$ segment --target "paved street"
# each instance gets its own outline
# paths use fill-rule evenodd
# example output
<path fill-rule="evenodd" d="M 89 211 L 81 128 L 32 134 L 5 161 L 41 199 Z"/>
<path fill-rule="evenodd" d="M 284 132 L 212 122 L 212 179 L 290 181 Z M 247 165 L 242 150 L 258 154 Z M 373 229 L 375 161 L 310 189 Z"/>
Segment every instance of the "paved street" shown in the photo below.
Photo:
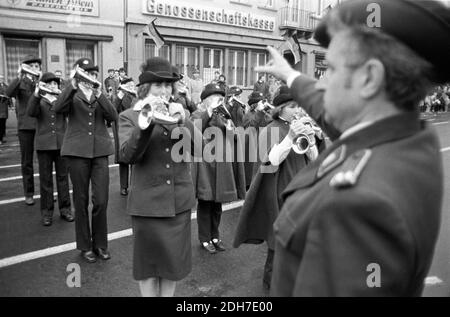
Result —
<path fill-rule="evenodd" d="M 14 128 L 15 122 L 12 118 L 8 123 L 7 146 L 0 147 L 0 296 L 139 296 L 138 286 L 131 276 L 132 264 L 132 244 L 130 218 L 125 214 L 126 198 L 119 196 L 118 169 L 111 161 L 111 179 L 108 221 L 110 236 L 110 250 L 113 257 L 111 261 L 88 265 L 82 261 L 74 245 L 74 224 L 63 223 L 57 216 L 51 228 L 43 228 L 40 223 L 39 199 L 34 207 L 26 207 L 23 200 L 18 146 Z M 193 272 L 177 286 L 176 296 L 189 297 L 217 296 L 222 297 L 268 297 L 261 284 L 266 249 L 265 245 L 255 246 L 247 246 L 236 249 L 229 248 L 226 252 L 215 255 L 210 255 L 201 250 L 197 238 L 197 226 L 194 211 L 192 226 Z M 435 128 L 440 136 L 444 161 L 446 195 L 444 199 L 441 233 L 424 296 L 450 296 L 450 219 L 449 215 L 450 203 L 450 114 L 441 114 L 437 116 L 426 116 L 429 121 Z M 239 202 L 226 207 L 221 228 L 224 242 L 230 247 L 234 234 L 234 230 L 239 216 Z M 81 268 L 81 288 L 69 288 L 66 283 L 66 279 L 69 274 L 66 270 L 70 263 L 78 263 Z M 39 194 L 39 178 L 35 177 L 36 196 Z M 35 164 L 35 175 L 39 172 Z M 59 215 L 56 208 L 55 216 Z"/>

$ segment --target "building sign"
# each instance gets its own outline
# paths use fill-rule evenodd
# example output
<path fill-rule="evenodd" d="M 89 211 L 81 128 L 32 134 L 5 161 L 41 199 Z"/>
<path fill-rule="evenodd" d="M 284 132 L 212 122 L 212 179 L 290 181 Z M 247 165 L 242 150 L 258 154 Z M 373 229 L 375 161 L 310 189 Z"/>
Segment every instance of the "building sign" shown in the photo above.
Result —
<path fill-rule="evenodd" d="M 156 15 L 190 20 L 204 22 L 220 24 L 239 27 L 248 28 L 264 31 L 271 32 L 275 30 L 275 17 L 257 15 L 252 13 L 248 13 L 240 11 L 227 9 L 222 9 L 190 4 L 186 2 L 156 0 L 144 0 L 144 14 Z"/>
<path fill-rule="evenodd" d="M 99 0 L 0 0 L 0 7 L 4 7 L 12 9 L 27 10 L 43 11 L 52 13 L 73 14 L 89 16 L 99 16 Z"/>

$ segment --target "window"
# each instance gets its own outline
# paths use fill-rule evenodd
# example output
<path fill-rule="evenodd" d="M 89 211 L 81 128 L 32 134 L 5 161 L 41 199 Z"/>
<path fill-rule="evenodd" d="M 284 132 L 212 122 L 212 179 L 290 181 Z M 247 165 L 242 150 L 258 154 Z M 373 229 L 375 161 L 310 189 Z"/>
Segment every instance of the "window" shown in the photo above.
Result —
<path fill-rule="evenodd" d="M 41 56 L 40 51 L 40 41 L 32 39 L 21 39 L 5 38 L 6 57 L 7 69 L 7 80 L 10 81 L 14 80 L 17 76 L 17 72 L 19 67 L 25 56 L 30 55 Z"/>
<path fill-rule="evenodd" d="M 181 73 L 188 76 L 192 78 L 193 72 L 194 70 L 199 69 L 199 49 L 196 47 L 192 47 L 177 45 L 176 48 L 176 59 L 175 64 Z"/>
<path fill-rule="evenodd" d="M 95 55 L 96 47 L 96 42 L 86 41 L 70 40 L 66 40 L 66 74 L 67 78 L 69 77 L 74 65 L 78 59 L 83 58 L 88 58 L 92 60 L 95 65 L 96 61 L 96 53 Z"/>
<path fill-rule="evenodd" d="M 321 79 L 324 75 L 327 70 L 328 66 L 326 62 L 325 55 L 326 54 L 320 53 L 316 53 L 315 58 L 315 75 L 316 79 Z"/>
<path fill-rule="evenodd" d="M 263 73 L 259 73 L 255 72 L 256 65 L 257 66 L 262 66 L 266 65 L 267 61 L 267 54 L 264 52 L 252 52 L 251 67 L 251 74 L 254 74 L 251 79 L 250 85 L 254 85 L 258 80 L 260 75 L 264 75 Z"/>
<path fill-rule="evenodd" d="M 145 42 L 145 60 L 146 60 L 153 57 L 161 57 L 170 60 L 170 46 L 168 45 L 164 45 L 159 49 L 158 50 L 155 44 L 154 45 L 152 40 L 147 39 Z"/>
<path fill-rule="evenodd" d="M 222 74 L 224 71 L 224 55 L 223 50 L 219 49 L 207 48 L 204 51 L 204 65 L 203 78 L 205 83 L 209 83 L 214 79 L 214 75 L 216 71 L 220 72 Z"/>
<path fill-rule="evenodd" d="M 247 55 L 245 51 L 230 50 L 229 55 L 229 65 L 227 83 L 230 86 L 247 86 L 246 76 L 247 78 L 246 55 Z"/>

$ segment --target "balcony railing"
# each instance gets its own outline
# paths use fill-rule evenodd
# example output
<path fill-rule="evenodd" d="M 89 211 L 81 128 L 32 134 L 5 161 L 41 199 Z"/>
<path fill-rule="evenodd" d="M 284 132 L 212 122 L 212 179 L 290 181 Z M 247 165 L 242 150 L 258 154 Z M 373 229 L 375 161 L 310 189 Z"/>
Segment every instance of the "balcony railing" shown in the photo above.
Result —
<path fill-rule="evenodd" d="M 302 10 L 295 8 L 289 7 L 285 7 L 279 10 L 280 14 L 280 28 L 293 28 L 304 31 L 314 31 L 319 22 L 317 19 L 313 18 L 316 14 L 314 12 Z"/>

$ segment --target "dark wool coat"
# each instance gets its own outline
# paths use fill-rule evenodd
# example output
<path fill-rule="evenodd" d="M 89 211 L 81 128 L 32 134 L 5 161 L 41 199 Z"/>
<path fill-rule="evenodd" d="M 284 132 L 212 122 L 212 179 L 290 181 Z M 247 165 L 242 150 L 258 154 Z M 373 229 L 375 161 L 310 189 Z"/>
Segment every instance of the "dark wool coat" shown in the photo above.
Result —
<path fill-rule="evenodd" d="M 265 160 L 267 163 L 256 163 L 258 171 L 247 195 L 240 217 L 237 227 L 234 243 L 234 247 L 238 247 L 243 243 L 260 243 L 267 241 L 270 248 L 274 249 L 273 232 L 273 224 L 277 217 L 282 206 L 281 195 L 295 175 L 307 165 L 309 161 L 306 155 L 298 155 L 292 149 L 288 156 L 282 164 L 278 167 L 272 166 L 268 160 L 268 152 Z M 282 142 L 289 132 L 289 124 L 279 119 L 274 121 L 261 131 L 260 140 L 268 140 L 268 150 L 272 149 L 274 145 Z M 276 130 L 280 131 L 273 136 L 280 136 L 276 139 L 271 139 L 270 134 L 270 130 Z"/>
<path fill-rule="evenodd" d="M 195 173 L 193 176 L 194 185 L 196 189 L 196 195 L 198 199 L 208 201 L 214 201 L 220 203 L 225 203 L 237 201 L 245 198 L 245 175 L 243 163 L 243 140 L 236 133 L 231 133 L 227 137 L 223 137 L 223 153 L 222 162 L 213 161 L 209 163 L 204 156 L 202 162 L 195 162 L 193 170 Z M 223 136 L 225 129 L 224 120 L 220 117 L 213 115 L 211 119 L 206 112 L 196 112 L 191 116 L 192 120 L 200 120 L 203 132 L 208 128 L 212 128 L 216 131 L 222 131 Z M 230 148 L 238 149 L 241 146 L 242 157 L 240 162 L 227 162 L 226 156 L 230 156 L 234 161 L 236 152 L 231 153 Z M 206 146 L 210 146 L 212 139 L 206 138 Z"/>

